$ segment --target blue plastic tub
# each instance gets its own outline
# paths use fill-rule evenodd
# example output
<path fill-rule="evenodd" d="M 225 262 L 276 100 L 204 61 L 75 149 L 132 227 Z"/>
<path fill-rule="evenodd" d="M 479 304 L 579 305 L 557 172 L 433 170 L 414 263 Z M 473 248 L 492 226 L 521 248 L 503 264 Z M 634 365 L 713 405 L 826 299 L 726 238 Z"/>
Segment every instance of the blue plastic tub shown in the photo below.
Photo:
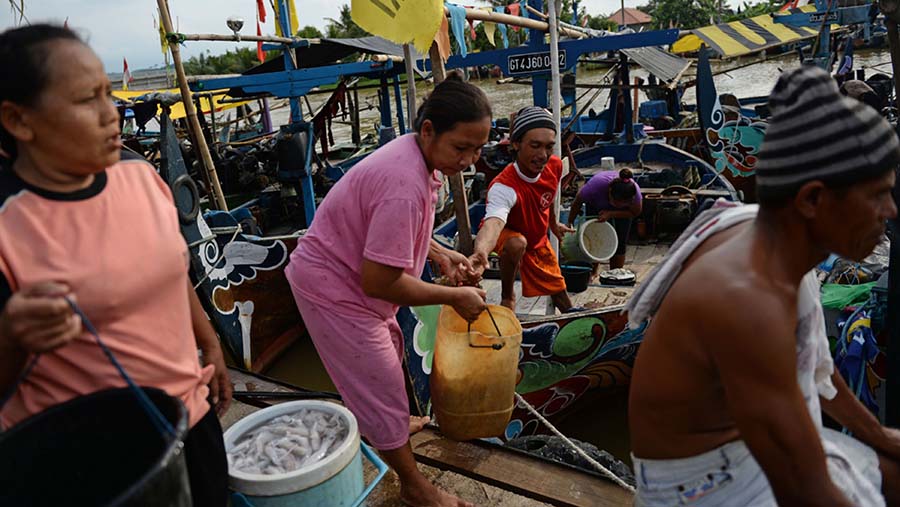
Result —
<path fill-rule="evenodd" d="M 257 412 L 246 417 L 230 428 L 224 435 L 226 450 L 231 448 L 245 433 L 278 416 L 294 413 L 302 409 L 311 409 L 336 413 L 344 417 L 350 429 L 348 438 L 330 455 L 318 463 L 290 473 L 275 476 L 243 473 L 233 469 L 229 469 L 229 483 L 233 491 L 232 502 L 233 507 L 356 507 L 364 505 L 365 500 L 384 475 L 388 468 L 369 447 L 361 443 L 357 423 L 351 412 L 344 407 L 335 403 L 313 400 L 302 400 L 277 405 Z M 362 454 L 375 466 L 379 473 L 369 485 L 364 484 Z"/>

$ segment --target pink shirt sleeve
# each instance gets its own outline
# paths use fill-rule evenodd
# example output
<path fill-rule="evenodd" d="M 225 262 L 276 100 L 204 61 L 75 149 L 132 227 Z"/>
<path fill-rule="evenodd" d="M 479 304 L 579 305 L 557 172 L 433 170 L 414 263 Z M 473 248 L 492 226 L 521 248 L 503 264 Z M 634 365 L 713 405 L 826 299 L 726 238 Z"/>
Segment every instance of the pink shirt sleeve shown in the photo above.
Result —
<path fill-rule="evenodd" d="M 415 266 L 414 249 L 417 237 L 417 226 L 422 223 L 422 211 L 411 200 L 403 199 L 389 199 L 379 202 L 375 207 L 368 225 L 363 256 L 368 260 L 396 268 L 411 269 Z"/>

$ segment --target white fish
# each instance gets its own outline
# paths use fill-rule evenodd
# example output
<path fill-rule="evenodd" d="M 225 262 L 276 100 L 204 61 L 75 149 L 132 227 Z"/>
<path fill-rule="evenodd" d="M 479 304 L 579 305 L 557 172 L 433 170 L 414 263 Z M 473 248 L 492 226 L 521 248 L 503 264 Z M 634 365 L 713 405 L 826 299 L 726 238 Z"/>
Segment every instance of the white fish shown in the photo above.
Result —
<path fill-rule="evenodd" d="M 318 451 L 321 443 L 321 439 L 320 434 L 318 428 L 318 421 L 314 422 L 310 431 L 310 440 L 313 450 Z"/>
<path fill-rule="evenodd" d="M 314 410 L 304 409 L 296 413 L 279 416 L 253 429 L 242 436 L 227 454 L 229 468 L 247 473 L 274 475 L 286 473 L 311 465 L 325 458 L 347 438 L 349 429 L 341 416 L 337 414 L 329 414 Z"/>
<path fill-rule="evenodd" d="M 263 453 L 266 445 L 274 438 L 273 434 L 267 431 L 262 431 L 257 435 L 255 440 L 256 448 L 256 452 L 258 455 Z"/>

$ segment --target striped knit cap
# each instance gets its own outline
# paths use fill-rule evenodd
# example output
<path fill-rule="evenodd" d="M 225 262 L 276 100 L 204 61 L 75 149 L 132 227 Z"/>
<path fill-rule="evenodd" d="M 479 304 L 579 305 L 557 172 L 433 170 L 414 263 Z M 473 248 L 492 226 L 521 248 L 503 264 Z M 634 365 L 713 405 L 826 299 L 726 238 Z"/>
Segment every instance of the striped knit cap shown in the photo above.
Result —
<path fill-rule="evenodd" d="M 519 141 L 527 131 L 536 128 L 547 128 L 555 131 L 556 127 L 552 114 L 544 108 L 536 106 L 530 106 L 519 110 L 514 120 L 510 136 L 510 141 Z"/>
<path fill-rule="evenodd" d="M 761 200 L 792 196 L 801 185 L 814 180 L 821 180 L 834 185 L 850 184 L 876 176 L 900 164 L 900 143 L 890 125 L 876 110 L 858 101 L 841 95 L 835 82 L 827 72 L 815 66 L 804 66 L 782 73 L 770 96 L 768 104 L 772 114 L 760 152 L 756 170 L 757 192 Z"/>

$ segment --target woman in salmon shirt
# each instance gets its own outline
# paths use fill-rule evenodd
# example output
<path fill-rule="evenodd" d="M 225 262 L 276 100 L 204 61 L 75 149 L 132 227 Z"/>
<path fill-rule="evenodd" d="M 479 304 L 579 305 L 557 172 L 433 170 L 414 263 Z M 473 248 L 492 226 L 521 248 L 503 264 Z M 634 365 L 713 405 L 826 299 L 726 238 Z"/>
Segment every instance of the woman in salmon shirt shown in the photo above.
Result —
<path fill-rule="evenodd" d="M 491 129 L 491 108 L 483 91 L 453 75 L 437 86 L 422 106 L 415 124 L 416 132 L 396 138 L 361 161 L 330 190 L 306 235 L 301 239 L 286 270 L 301 315 L 326 368 L 346 404 L 359 421 L 360 430 L 399 475 L 402 501 L 411 506 L 471 506 L 432 485 L 418 470 L 409 443 L 409 433 L 420 429 L 426 421 L 411 418 L 402 367 L 403 336 L 395 316 L 399 306 L 450 304 L 463 316 L 473 321 L 485 307 L 485 291 L 471 287 L 448 287 L 423 282 L 420 278 L 427 256 L 436 261 L 453 283 L 473 275 L 467 257 L 443 247 L 431 239 L 440 174 L 455 175 L 475 163 Z"/>
<path fill-rule="evenodd" d="M 111 100 L 111 84 L 97 56 L 70 29 L 46 25 L 34 25 L 0 33 L 0 68 L 12 70 L 0 74 L 0 145 L 8 157 L 0 170 L 0 400 L 10 396 L 0 412 L 0 428 L 7 428 L 47 408 L 76 397 L 126 385 L 67 302 L 73 299 L 98 330 L 99 335 L 137 384 L 161 389 L 186 404 L 190 428 L 184 447 L 194 506 L 225 506 L 227 502 L 227 470 L 221 426 L 207 399 L 211 398 L 220 413 L 229 405 L 231 387 L 219 343 L 188 280 L 187 252 L 170 190 L 146 161 L 120 161 L 119 116 Z M 20 384 L 17 377 L 36 354 L 41 357 Z M 198 361 L 198 348 L 202 351 L 205 368 Z"/>

